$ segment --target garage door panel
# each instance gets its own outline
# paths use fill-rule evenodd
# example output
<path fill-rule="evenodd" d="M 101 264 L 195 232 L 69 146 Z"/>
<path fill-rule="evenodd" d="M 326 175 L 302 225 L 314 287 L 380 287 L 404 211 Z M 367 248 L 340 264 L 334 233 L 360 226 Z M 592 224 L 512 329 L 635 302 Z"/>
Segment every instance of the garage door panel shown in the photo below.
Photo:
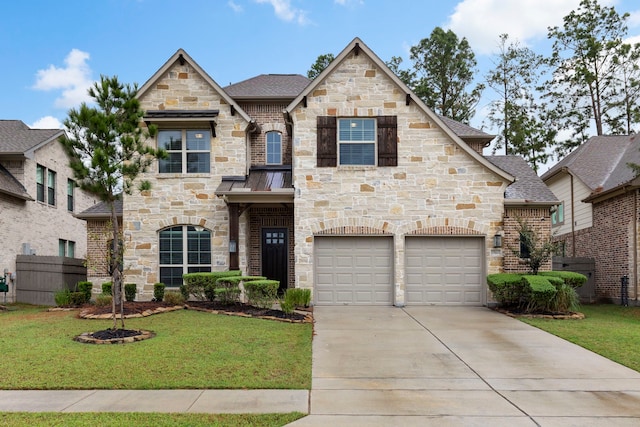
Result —
<path fill-rule="evenodd" d="M 407 305 L 432 304 L 465 305 L 482 305 L 484 262 L 484 239 L 476 237 L 437 236 L 431 237 L 407 237 L 405 242 L 406 254 L 405 262 L 406 276 L 406 301 Z"/>
<path fill-rule="evenodd" d="M 390 305 L 393 301 L 393 240 L 388 237 L 339 237 L 317 236 L 314 244 L 315 258 L 315 296 L 316 304 L 325 305 L 337 304 Z"/>

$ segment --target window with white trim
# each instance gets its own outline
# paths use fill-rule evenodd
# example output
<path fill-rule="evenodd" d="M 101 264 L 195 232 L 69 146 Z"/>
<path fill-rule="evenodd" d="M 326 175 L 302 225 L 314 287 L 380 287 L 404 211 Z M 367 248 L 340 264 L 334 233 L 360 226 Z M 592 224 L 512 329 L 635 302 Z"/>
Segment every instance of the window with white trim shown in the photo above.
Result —
<path fill-rule="evenodd" d="M 159 231 L 159 255 L 160 281 L 168 287 L 178 287 L 183 284 L 182 274 L 200 272 L 211 272 L 211 235 L 210 231 L 197 226 L 183 225 L 168 228 Z"/>
<path fill-rule="evenodd" d="M 338 165 L 376 165 L 376 120 L 372 118 L 345 118 L 343 119 L 338 119 Z"/>
<path fill-rule="evenodd" d="M 551 220 L 552 226 L 559 226 L 563 224 L 564 222 L 564 204 L 563 202 L 556 206 L 555 205 L 555 209 L 552 213 L 551 216 Z"/>
<path fill-rule="evenodd" d="M 266 165 L 282 165 L 282 137 L 281 133 L 272 131 L 266 134 Z"/>
<path fill-rule="evenodd" d="M 202 130 L 184 129 L 182 130 L 159 130 L 157 136 L 158 148 L 166 150 L 168 157 L 159 160 L 159 173 L 210 173 L 210 156 L 211 134 L 210 130 L 200 129 Z"/>

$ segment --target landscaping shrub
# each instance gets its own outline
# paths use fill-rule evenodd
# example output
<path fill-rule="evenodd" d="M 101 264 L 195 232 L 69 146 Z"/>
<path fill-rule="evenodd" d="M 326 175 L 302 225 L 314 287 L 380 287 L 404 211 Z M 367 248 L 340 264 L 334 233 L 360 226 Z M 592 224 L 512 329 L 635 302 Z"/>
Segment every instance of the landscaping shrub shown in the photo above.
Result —
<path fill-rule="evenodd" d="M 264 280 L 267 278 L 263 276 L 227 276 L 216 279 L 215 298 L 223 304 L 232 304 L 238 302 L 241 294 L 240 283 L 243 282 L 259 280 Z"/>
<path fill-rule="evenodd" d="M 85 304 L 85 294 L 82 292 L 71 292 L 70 295 L 70 304 L 73 306 L 80 306 L 84 304 Z"/>
<path fill-rule="evenodd" d="M 524 282 L 528 284 L 530 289 L 530 293 L 526 310 L 527 312 L 536 311 L 548 311 L 553 297 L 556 295 L 557 291 L 556 287 L 545 277 L 537 275 L 524 275 L 522 277 Z"/>
<path fill-rule="evenodd" d="M 285 291 L 285 296 L 284 300 L 291 304 L 295 307 L 308 307 L 310 303 L 311 297 L 311 289 L 294 288 L 290 288 Z"/>
<path fill-rule="evenodd" d="M 292 300 L 291 299 L 287 299 L 285 294 L 285 298 L 280 301 L 280 306 L 282 311 L 286 314 L 290 314 L 294 311 L 295 307 Z"/>
<path fill-rule="evenodd" d="M 67 306 L 71 304 L 71 292 L 69 289 L 65 288 L 61 289 L 54 292 L 54 300 L 57 306 Z"/>
<path fill-rule="evenodd" d="M 520 307 L 527 299 L 529 291 L 527 284 L 523 282 L 521 274 L 511 273 L 500 273 L 496 274 L 487 275 L 487 283 L 495 299 L 501 306 L 512 307 Z"/>
<path fill-rule="evenodd" d="M 279 286 L 279 281 L 275 280 L 256 280 L 244 282 L 244 287 L 249 304 L 261 308 L 267 309 L 271 308 L 276 299 Z"/>
<path fill-rule="evenodd" d="M 101 284 L 102 294 L 105 295 L 112 295 L 112 283 L 110 280 L 109 282 L 105 282 Z"/>
<path fill-rule="evenodd" d="M 185 301 L 184 296 L 179 292 L 173 291 L 169 291 L 164 293 L 164 301 L 169 304 L 172 305 L 181 305 L 185 303 Z"/>
<path fill-rule="evenodd" d="M 137 285 L 134 283 L 126 283 L 124 286 L 125 296 L 125 300 L 129 302 L 133 302 L 135 299 L 136 294 L 137 290 Z"/>
<path fill-rule="evenodd" d="M 579 273 L 568 271 L 546 271 L 538 273 L 541 275 L 561 278 L 565 283 L 573 288 L 579 287 L 585 284 L 588 278 L 584 275 Z"/>
<path fill-rule="evenodd" d="M 573 287 L 565 283 L 562 283 L 556 287 L 557 291 L 549 306 L 549 310 L 553 312 L 563 313 L 574 312 L 578 311 L 580 305 L 579 302 L 579 296 Z"/>
<path fill-rule="evenodd" d="M 101 295 L 96 296 L 95 301 L 95 305 L 99 307 L 104 307 L 111 306 L 112 304 L 112 296 L 110 295 L 101 294 Z"/>
<path fill-rule="evenodd" d="M 83 292 L 85 296 L 84 301 L 86 303 L 90 301 L 92 296 L 92 293 L 93 283 L 89 281 L 79 281 L 76 286 L 79 292 Z"/>
<path fill-rule="evenodd" d="M 159 302 L 163 301 L 164 297 L 165 289 L 165 285 L 162 283 L 155 283 L 154 286 L 154 299 Z"/>
<path fill-rule="evenodd" d="M 229 276 L 238 276 L 242 273 L 239 271 L 223 271 L 221 272 L 204 272 L 183 274 L 183 279 L 184 283 L 181 287 L 181 292 L 187 301 L 192 294 L 198 301 L 203 301 L 207 299 L 206 289 L 209 284 L 215 289 L 215 283 L 218 278 Z"/>

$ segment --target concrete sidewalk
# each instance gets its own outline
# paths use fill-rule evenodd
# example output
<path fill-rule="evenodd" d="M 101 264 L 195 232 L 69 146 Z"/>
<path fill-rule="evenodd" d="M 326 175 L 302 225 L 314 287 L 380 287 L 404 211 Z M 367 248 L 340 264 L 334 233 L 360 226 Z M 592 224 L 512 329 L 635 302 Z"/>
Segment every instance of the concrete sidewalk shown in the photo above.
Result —
<path fill-rule="evenodd" d="M 303 390 L 53 390 L 49 391 L 29 390 L 24 391 L 14 390 L 0 390 L 0 412 L 149 412 L 172 413 L 284 413 L 295 412 L 308 413 L 309 405 L 309 390 Z"/>

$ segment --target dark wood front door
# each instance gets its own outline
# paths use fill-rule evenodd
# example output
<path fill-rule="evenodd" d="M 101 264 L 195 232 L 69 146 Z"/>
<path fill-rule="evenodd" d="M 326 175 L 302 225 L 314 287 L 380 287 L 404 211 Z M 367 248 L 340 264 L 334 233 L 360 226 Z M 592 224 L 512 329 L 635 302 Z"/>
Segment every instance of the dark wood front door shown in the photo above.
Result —
<path fill-rule="evenodd" d="M 262 276 L 266 276 L 269 279 L 280 281 L 279 293 L 284 293 L 288 285 L 288 230 L 285 228 L 264 228 L 262 231 Z"/>

